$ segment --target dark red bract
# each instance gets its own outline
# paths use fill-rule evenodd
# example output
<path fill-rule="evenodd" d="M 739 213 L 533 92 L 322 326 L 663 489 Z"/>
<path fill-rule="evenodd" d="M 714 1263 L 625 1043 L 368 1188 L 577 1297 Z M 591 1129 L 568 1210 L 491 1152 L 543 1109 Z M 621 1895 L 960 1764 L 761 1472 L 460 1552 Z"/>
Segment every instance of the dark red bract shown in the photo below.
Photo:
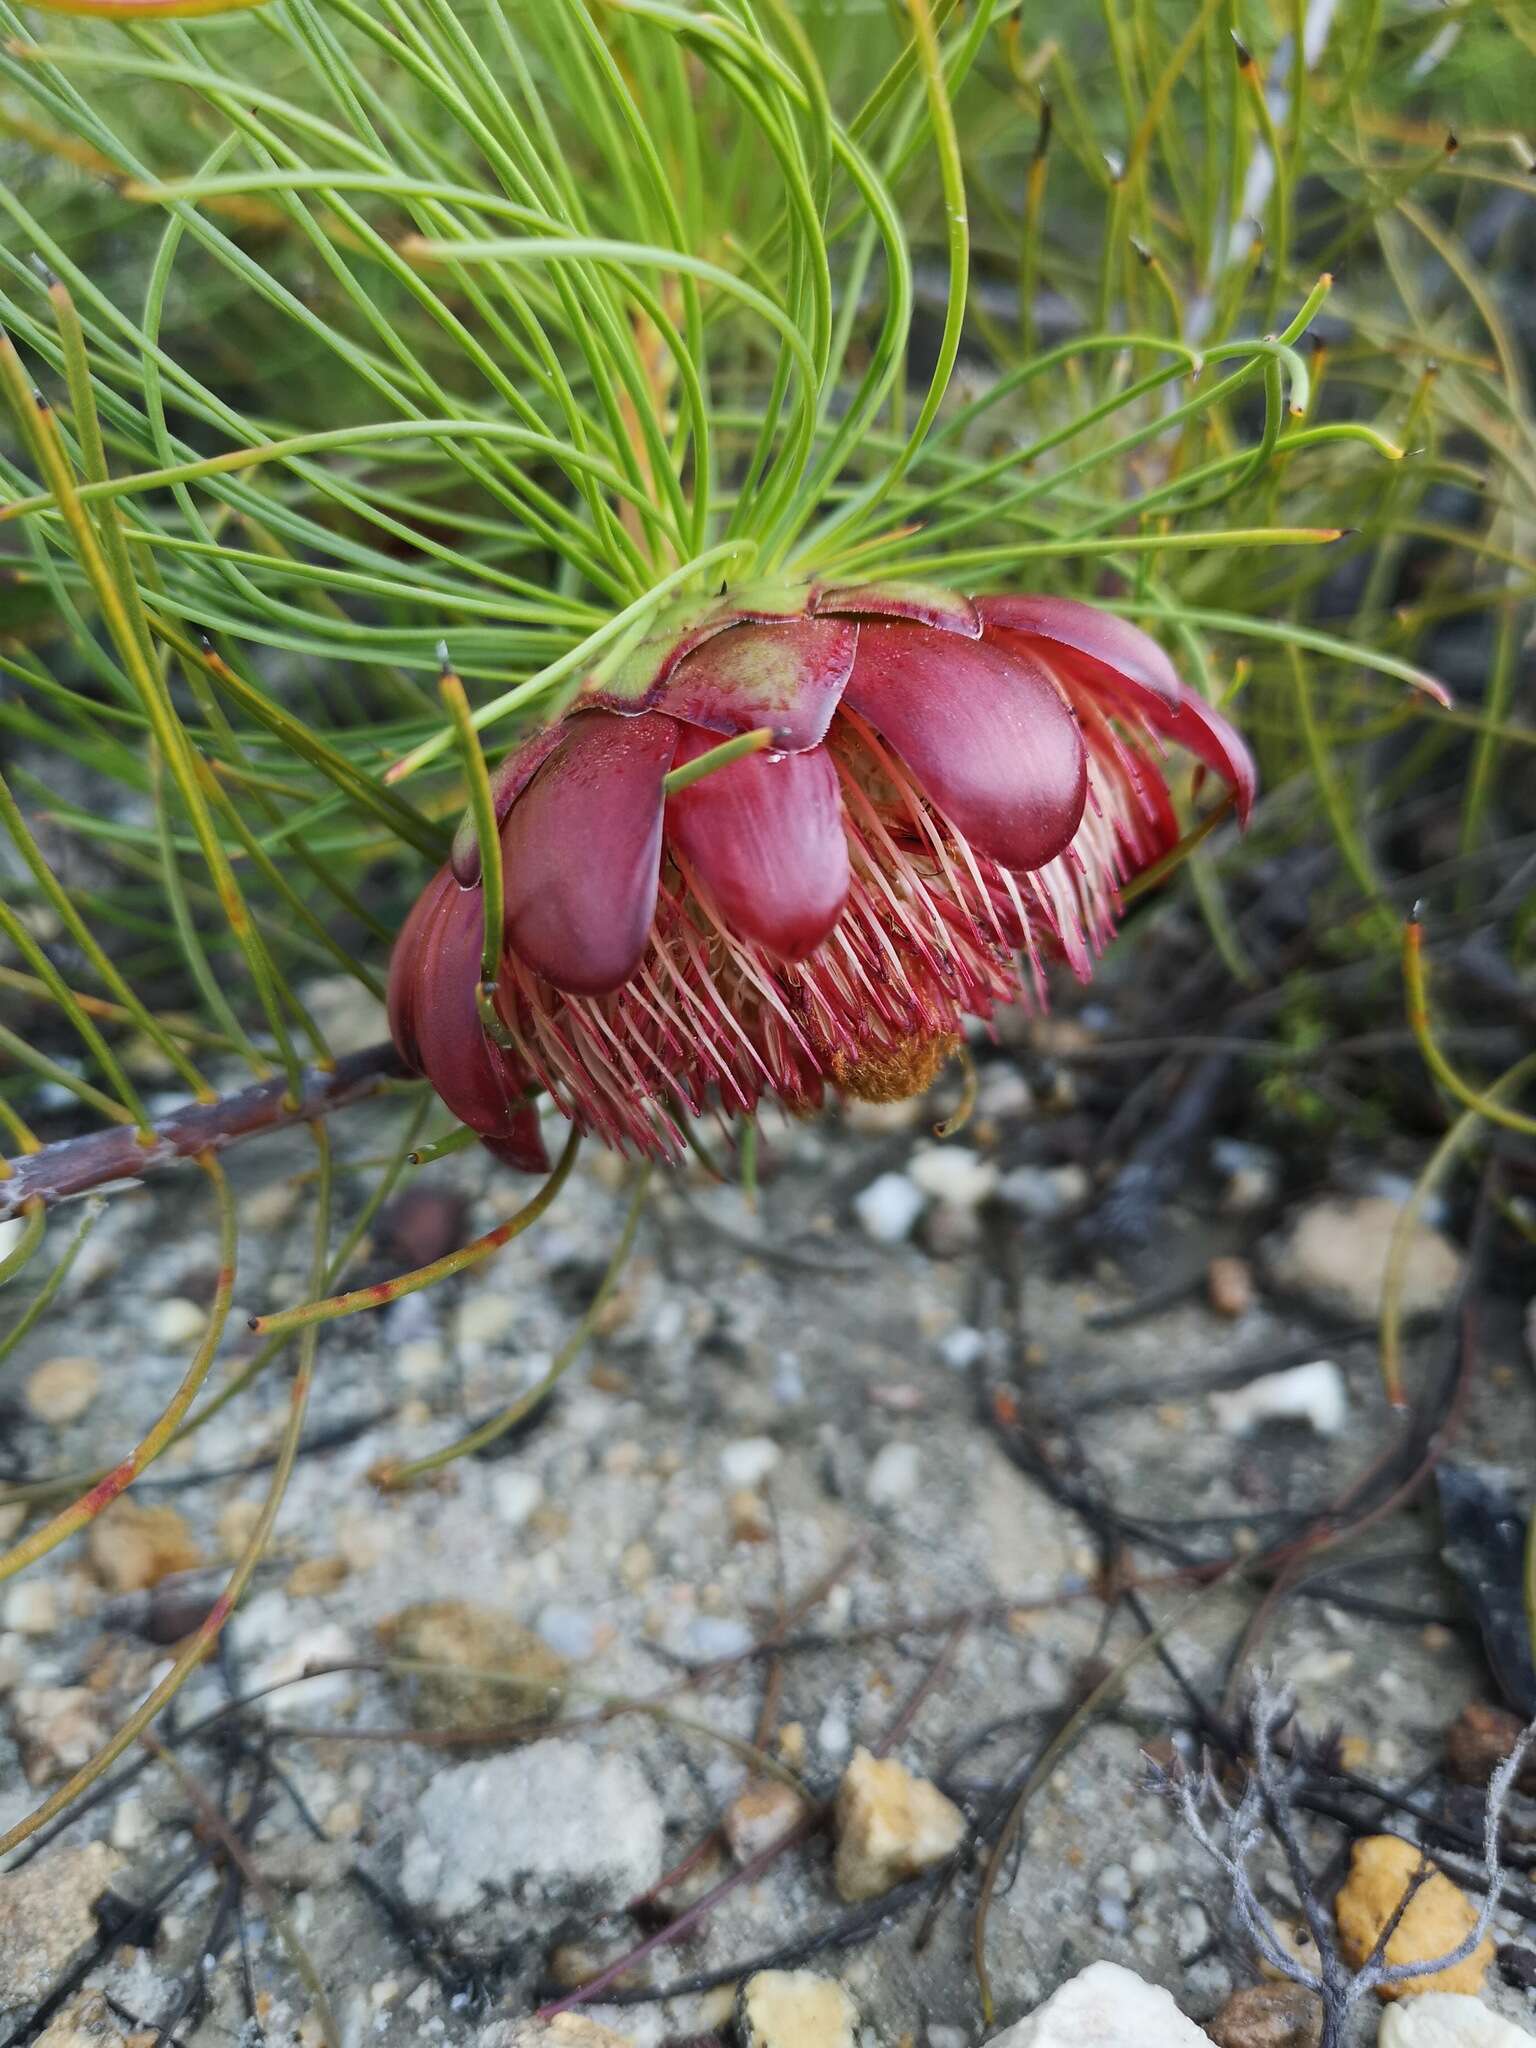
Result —
<path fill-rule="evenodd" d="M 542 1086 L 567 1116 L 625 1150 L 675 1157 L 683 1142 L 677 1113 L 749 1114 L 766 1093 L 799 1112 L 820 1103 L 826 1085 L 882 1100 L 913 1092 L 932 1078 L 967 1018 L 1043 992 L 1046 961 L 1062 956 L 1083 979 L 1112 932 L 1120 885 L 1173 846 L 1179 832 L 1159 758 L 1173 740 L 1226 780 L 1245 819 L 1255 791 L 1252 759 L 1229 723 L 1181 683 L 1163 651 L 1134 625 L 1079 602 L 1041 596 L 966 600 L 951 593 L 889 586 L 735 598 L 661 629 L 502 765 L 494 786 L 504 869 L 505 942 L 491 1034 L 477 1002 L 483 920 L 477 845 L 470 831 L 410 915 L 391 964 L 391 1027 L 402 1054 L 502 1159 L 533 1170 L 545 1162 L 530 1094 Z M 667 775 L 736 734 L 768 726 L 775 743 L 668 793 Z"/>

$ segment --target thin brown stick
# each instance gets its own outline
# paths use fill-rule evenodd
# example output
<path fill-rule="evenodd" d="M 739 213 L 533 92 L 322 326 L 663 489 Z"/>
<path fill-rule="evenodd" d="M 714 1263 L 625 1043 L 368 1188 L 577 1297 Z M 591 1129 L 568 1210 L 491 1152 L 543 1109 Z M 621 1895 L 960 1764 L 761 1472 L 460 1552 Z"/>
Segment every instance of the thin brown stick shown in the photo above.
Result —
<path fill-rule="evenodd" d="M 115 1183 L 132 1183 L 208 1151 L 216 1153 L 247 1138 L 316 1119 L 374 1094 L 389 1080 L 403 1078 L 407 1072 L 392 1044 L 382 1043 L 338 1059 L 333 1070 L 305 1069 L 297 1102 L 290 1098 L 284 1078 L 259 1083 L 206 1104 L 189 1102 L 153 1122 L 153 1143 L 143 1145 L 135 1128 L 114 1127 L 63 1140 L 9 1160 L 10 1174 L 0 1176 L 0 1222 L 13 1218 L 32 1200 L 47 1207 Z"/>
<path fill-rule="evenodd" d="M 236 1830 L 198 1782 L 195 1776 L 150 1728 L 140 1738 L 155 1757 L 170 1770 L 196 1813 L 200 1827 L 213 1835 L 246 1884 L 251 1888 L 311 1997 L 328 2048 L 340 2048 L 341 2037 L 325 1988 L 311 1956 L 295 1932 L 281 1903 Z"/>

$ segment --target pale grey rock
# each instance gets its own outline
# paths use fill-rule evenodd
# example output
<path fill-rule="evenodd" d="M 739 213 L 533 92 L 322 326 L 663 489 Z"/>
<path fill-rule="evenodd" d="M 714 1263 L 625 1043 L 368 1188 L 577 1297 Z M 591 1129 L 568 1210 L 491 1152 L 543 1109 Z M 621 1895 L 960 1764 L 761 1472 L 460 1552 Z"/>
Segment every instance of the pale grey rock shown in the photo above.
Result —
<path fill-rule="evenodd" d="M 405 1844 L 402 1872 L 404 1893 L 413 1904 L 445 1921 L 471 1915 L 486 1899 L 511 1897 L 523 1904 L 606 1910 L 653 1884 L 663 1868 L 663 1814 L 656 1796 L 637 1763 L 627 1755 L 597 1751 L 573 1740 L 554 1738 L 496 1757 L 438 1771 L 416 1804 L 414 1830 Z"/>
<path fill-rule="evenodd" d="M 736 1440 L 723 1447 L 719 1462 L 722 1479 L 732 1488 L 748 1488 L 760 1485 L 780 1462 L 780 1448 L 770 1437 L 758 1436 Z"/>
<path fill-rule="evenodd" d="M 58 1849 L 0 1878 L 0 2016 L 24 2012 L 49 1992 L 76 1954 L 96 1937 L 97 1925 L 92 1908 L 122 1864 L 122 1857 L 108 1845 L 97 1842 L 81 1848 Z"/>

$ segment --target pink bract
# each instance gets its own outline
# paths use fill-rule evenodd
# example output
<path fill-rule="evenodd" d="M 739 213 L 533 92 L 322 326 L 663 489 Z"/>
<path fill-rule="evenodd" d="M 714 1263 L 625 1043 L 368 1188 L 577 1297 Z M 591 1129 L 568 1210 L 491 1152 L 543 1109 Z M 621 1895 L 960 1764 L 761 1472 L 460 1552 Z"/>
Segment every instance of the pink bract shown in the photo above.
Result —
<path fill-rule="evenodd" d="M 1113 933 L 1121 886 L 1172 847 L 1180 832 L 1162 763 L 1170 741 L 1227 781 L 1244 820 L 1256 793 L 1253 760 L 1230 723 L 1182 683 L 1161 647 L 1130 622 L 1077 601 L 1031 596 L 981 598 L 901 584 L 726 597 L 657 631 L 579 695 L 561 721 L 514 751 L 493 778 L 507 915 L 492 1034 L 477 1000 L 483 914 L 472 830 L 411 912 L 392 961 L 389 1021 L 401 1054 L 502 1159 L 535 1171 L 545 1160 L 529 1092 L 542 1087 L 565 1115 L 625 1151 L 674 1159 L 682 1149 L 681 1116 L 750 1114 L 766 1094 L 798 1112 L 817 1107 L 827 1087 L 884 1100 L 924 1087 L 956 1043 L 965 1019 L 1020 1000 L 1044 1001 L 1047 963 L 1062 957 L 1082 979 Z M 667 794 L 666 777 L 732 735 L 767 727 L 772 744 Z"/>

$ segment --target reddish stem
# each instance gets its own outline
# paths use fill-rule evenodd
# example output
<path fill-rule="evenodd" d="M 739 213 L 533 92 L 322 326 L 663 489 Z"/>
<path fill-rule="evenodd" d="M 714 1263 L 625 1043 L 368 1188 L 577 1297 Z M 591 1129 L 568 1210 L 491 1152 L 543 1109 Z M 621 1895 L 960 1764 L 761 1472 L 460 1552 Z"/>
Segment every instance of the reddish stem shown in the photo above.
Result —
<path fill-rule="evenodd" d="M 289 1097 L 283 1077 L 259 1083 L 210 1103 L 189 1103 L 154 1121 L 154 1142 L 144 1145 L 133 1127 L 112 1127 L 54 1143 L 10 1160 L 10 1173 L 0 1180 L 0 1223 L 17 1215 L 31 1198 L 49 1206 L 116 1182 L 131 1183 L 207 1151 L 218 1152 L 248 1137 L 313 1120 L 375 1093 L 386 1080 L 405 1077 L 407 1071 L 392 1044 L 382 1043 L 340 1058 L 332 1070 L 306 1069 L 298 1100 Z"/>

